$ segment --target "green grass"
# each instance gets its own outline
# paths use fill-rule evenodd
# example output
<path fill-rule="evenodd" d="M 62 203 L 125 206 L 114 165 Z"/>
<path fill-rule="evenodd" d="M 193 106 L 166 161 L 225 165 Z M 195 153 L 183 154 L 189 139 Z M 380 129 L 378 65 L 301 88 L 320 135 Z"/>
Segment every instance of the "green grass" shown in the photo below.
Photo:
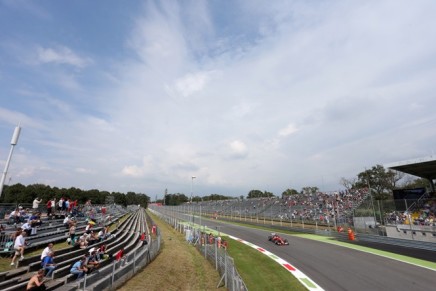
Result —
<path fill-rule="evenodd" d="M 225 237 L 225 239 L 228 243 L 228 253 L 234 260 L 237 269 L 249 290 L 307 290 L 292 274 L 269 257 L 250 247 L 234 240 Z"/>

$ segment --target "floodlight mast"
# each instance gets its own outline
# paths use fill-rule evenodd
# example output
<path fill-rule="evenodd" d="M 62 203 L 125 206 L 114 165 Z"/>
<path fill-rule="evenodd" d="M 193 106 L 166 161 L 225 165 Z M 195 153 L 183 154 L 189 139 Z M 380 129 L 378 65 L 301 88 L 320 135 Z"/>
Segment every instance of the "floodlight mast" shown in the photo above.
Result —
<path fill-rule="evenodd" d="M 0 182 L 0 197 L 1 197 L 5 180 L 10 163 L 14 148 L 14 147 L 18 142 L 19 137 L 21 130 L 21 128 L 19 124 L 15 129 L 12 138 L 11 143 L 11 147 L 8 158 L 6 162 L 5 166 Z"/>

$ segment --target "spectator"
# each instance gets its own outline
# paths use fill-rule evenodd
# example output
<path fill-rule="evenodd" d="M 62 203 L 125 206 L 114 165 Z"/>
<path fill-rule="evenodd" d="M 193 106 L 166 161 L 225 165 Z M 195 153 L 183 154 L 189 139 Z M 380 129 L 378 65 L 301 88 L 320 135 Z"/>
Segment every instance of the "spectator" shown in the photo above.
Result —
<path fill-rule="evenodd" d="M 88 270 L 85 265 L 86 259 L 86 257 L 82 257 L 81 259 L 73 264 L 70 270 L 70 273 L 76 275 L 77 275 L 77 279 L 79 279 L 83 277 L 88 271 Z"/>
<path fill-rule="evenodd" d="M 29 221 L 32 227 L 33 228 L 39 226 L 41 226 L 42 222 L 40 217 L 41 215 L 41 213 L 39 212 L 33 212 L 31 216 L 29 217 Z"/>
<path fill-rule="evenodd" d="M 88 235 L 91 231 L 91 230 L 95 224 L 95 222 L 91 221 L 89 221 L 89 222 L 85 228 L 85 231 Z"/>
<path fill-rule="evenodd" d="M 27 236 L 30 236 L 31 234 L 32 228 L 29 222 L 24 222 L 26 223 L 22 224 L 21 229 L 26 232 Z"/>
<path fill-rule="evenodd" d="M 41 261 L 51 252 L 53 252 L 53 245 L 54 247 L 53 243 L 49 243 L 47 247 L 43 249 L 45 250 L 42 251 L 41 257 Z"/>
<path fill-rule="evenodd" d="M 11 265 L 12 267 L 15 263 L 16 258 L 20 255 L 20 259 L 18 260 L 22 261 L 24 258 L 23 253 L 24 255 L 24 250 L 26 242 L 25 243 L 25 238 L 26 234 L 24 231 L 20 231 L 20 234 L 15 238 L 14 247 L 15 253 L 12 259 Z"/>
<path fill-rule="evenodd" d="M 56 210 L 56 198 L 52 198 L 51 202 L 51 206 L 52 212 L 55 212 Z"/>
<path fill-rule="evenodd" d="M 141 234 L 140 241 L 142 241 L 142 246 L 144 246 L 148 244 L 146 237 L 146 233 L 144 232 Z"/>
<path fill-rule="evenodd" d="M 124 248 L 121 248 L 115 255 L 115 260 L 119 261 L 124 255 Z"/>
<path fill-rule="evenodd" d="M 89 254 L 86 257 L 86 266 L 88 269 L 88 274 L 97 269 L 100 265 L 98 261 L 97 254 L 96 254 L 98 249 L 93 247 L 89 250 Z"/>
<path fill-rule="evenodd" d="M 62 211 L 65 215 L 67 208 L 67 199 L 65 198 L 62 203 Z"/>
<path fill-rule="evenodd" d="M 107 226 L 105 227 L 99 231 L 98 236 L 99 240 L 102 241 L 108 238 L 109 236 L 110 238 L 111 233 L 109 231 L 109 226 Z"/>
<path fill-rule="evenodd" d="M 71 225 L 69 229 L 69 234 L 71 245 L 74 246 L 76 242 L 75 239 L 76 227 L 76 223 L 73 221 L 71 224 Z"/>
<path fill-rule="evenodd" d="M 48 200 L 47 204 L 46 205 L 47 213 L 47 217 L 50 218 L 51 218 L 52 212 L 52 200 Z"/>
<path fill-rule="evenodd" d="M 90 230 L 92 231 L 88 234 L 85 234 L 85 238 L 88 243 L 88 245 L 92 245 L 97 242 L 99 241 L 97 240 L 99 240 L 97 235 L 94 231 Z"/>
<path fill-rule="evenodd" d="M 36 197 L 33 201 L 33 206 L 32 204 L 33 211 L 37 211 L 39 207 L 39 205 L 42 201 L 43 200 L 38 198 L 40 197 Z"/>
<path fill-rule="evenodd" d="M 71 221 L 71 217 L 69 214 L 67 217 L 66 215 L 63 221 L 63 225 L 68 229 L 70 228 Z"/>
<path fill-rule="evenodd" d="M 106 245 L 104 244 L 102 244 L 99 248 L 96 253 L 97 257 L 98 260 L 100 261 L 105 259 L 109 257 L 108 256 L 106 252 Z"/>
<path fill-rule="evenodd" d="M 88 240 L 87 242 L 86 237 L 87 236 L 84 235 L 80 236 L 78 241 L 79 245 L 80 248 L 82 249 L 86 249 L 88 246 Z"/>
<path fill-rule="evenodd" d="M 70 213 L 70 205 L 71 199 L 66 199 L 65 202 L 65 209 L 67 213 Z"/>
<path fill-rule="evenodd" d="M 52 251 L 50 251 L 47 256 L 45 256 L 41 264 L 44 270 L 47 271 L 46 276 L 46 277 L 50 277 L 50 276 L 56 267 L 56 263 L 55 263 L 53 258 L 54 256 L 54 252 Z"/>
<path fill-rule="evenodd" d="M 21 222 L 20 216 L 21 216 L 20 212 L 18 208 L 17 208 L 11 212 L 9 218 L 11 221 L 11 222 L 16 224 Z"/>
<path fill-rule="evenodd" d="M 58 200 L 57 210 L 60 211 L 62 210 L 62 206 L 64 201 L 64 198 L 60 198 L 59 202 Z"/>
<path fill-rule="evenodd" d="M 44 283 L 46 281 L 42 278 L 44 277 L 44 269 L 40 269 L 35 275 L 31 277 L 27 285 L 26 290 L 29 291 L 42 291 L 46 290 L 46 287 Z"/>

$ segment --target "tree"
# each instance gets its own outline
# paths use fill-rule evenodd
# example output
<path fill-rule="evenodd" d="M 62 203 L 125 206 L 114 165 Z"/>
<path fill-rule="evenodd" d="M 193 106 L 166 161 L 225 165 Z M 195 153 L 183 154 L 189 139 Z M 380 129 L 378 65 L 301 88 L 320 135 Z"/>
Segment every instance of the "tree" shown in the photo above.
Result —
<path fill-rule="evenodd" d="M 282 191 L 282 198 L 287 197 L 285 196 L 298 195 L 298 191 L 294 189 L 288 189 L 290 188 L 286 189 L 283 193 Z"/>
<path fill-rule="evenodd" d="M 95 189 L 85 191 L 73 187 L 69 189 L 54 187 L 52 188 L 49 186 L 41 184 L 36 184 L 25 186 L 21 184 L 17 184 L 13 185 L 7 185 L 3 190 L 3 194 L 1 197 L 0 202 L 5 203 L 32 203 L 35 198 L 38 197 L 42 199 L 45 204 L 49 199 L 56 198 L 58 201 L 61 197 L 74 200 L 78 200 L 78 204 L 83 204 L 90 199 L 93 204 L 104 204 L 109 195 L 113 196 L 113 201 L 114 203 L 126 206 L 129 204 L 139 204 L 146 208 L 150 199 L 146 194 L 130 192 L 126 195 L 118 192 L 110 194 L 106 191 L 102 191 Z"/>
<path fill-rule="evenodd" d="M 340 184 L 346 188 L 349 191 L 353 189 L 354 189 L 355 185 L 357 181 L 357 179 L 355 178 L 347 179 L 343 177 L 340 180 Z"/>
<path fill-rule="evenodd" d="M 301 191 L 301 194 L 307 194 L 311 195 L 316 194 L 319 190 L 319 188 L 315 186 L 305 186 L 307 187 L 303 187 Z"/>
<path fill-rule="evenodd" d="M 430 182 L 428 179 L 422 178 L 414 178 L 411 176 L 408 177 L 408 178 L 401 187 L 402 188 L 412 189 L 417 188 L 429 188 L 431 187 Z"/>
<path fill-rule="evenodd" d="M 176 205 L 180 205 L 189 201 L 188 197 L 186 195 L 179 193 L 175 193 L 177 194 L 170 194 L 166 195 L 165 200 L 165 205 L 171 205 L 175 206 Z"/>
<path fill-rule="evenodd" d="M 263 192 L 259 190 L 252 190 L 248 193 L 247 198 L 258 198 L 263 197 Z"/>
<path fill-rule="evenodd" d="M 266 191 L 263 192 L 259 190 L 252 190 L 248 193 L 247 198 L 254 198 L 269 197 L 273 197 L 274 195 L 273 193 Z"/>
<path fill-rule="evenodd" d="M 367 187 L 371 189 L 371 192 L 376 200 L 384 200 L 388 198 L 392 194 L 392 190 L 396 188 L 398 181 L 400 181 L 404 175 L 402 173 L 390 170 L 386 170 L 383 166 L 377 165 L 372 167 L 372 168 L 358 174 L 358 179 L 353 188 L 362 188 Z"/>

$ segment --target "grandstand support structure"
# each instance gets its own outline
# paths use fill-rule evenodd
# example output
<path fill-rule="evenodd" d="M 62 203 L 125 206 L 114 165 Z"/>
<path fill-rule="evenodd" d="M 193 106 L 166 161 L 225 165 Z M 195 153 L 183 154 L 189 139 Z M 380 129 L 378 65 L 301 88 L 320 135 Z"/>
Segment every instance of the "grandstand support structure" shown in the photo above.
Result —
<path fill-rule="evenodd" d="M 435 186 L 434 181 L 436 178 L 436 157 L 432 155 L 432 156 L 410 160 L 409 160 L 388 164 L 384 167 L 394 170 L 402 172 L 408 174 L 427 179 L 430 183 L 431 188 L 431 192 L 435 193 Z"/>

